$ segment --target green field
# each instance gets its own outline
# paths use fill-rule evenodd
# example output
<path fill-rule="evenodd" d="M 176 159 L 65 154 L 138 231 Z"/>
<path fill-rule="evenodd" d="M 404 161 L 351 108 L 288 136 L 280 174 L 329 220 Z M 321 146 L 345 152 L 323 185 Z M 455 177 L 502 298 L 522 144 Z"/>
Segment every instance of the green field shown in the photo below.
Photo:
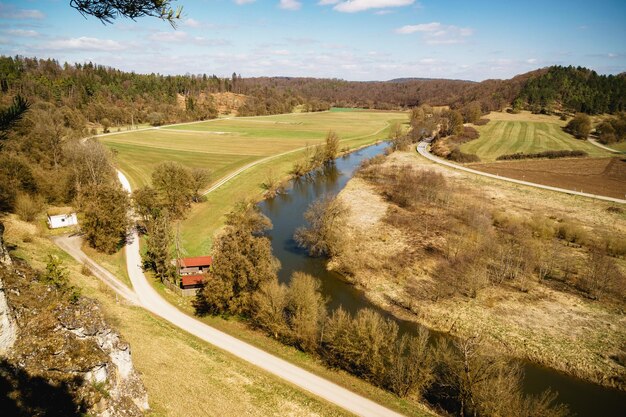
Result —
<path fill-rule="evenodd" d="M 536 153 L 549 150 L 581 150 L 587 152 L 592 157 L 609 156 L 609 153 L 585 141 L 577 139 L 563 131 L 558 119 L 554 119 L 553 123 L 549 121 L 497 120 L 491 120 L 487 125 L 475 127 L 481 133 L 479 138 L 464 144 L 460 148 L 462 152 L 476 154 L 483 161 L 492 161 L 501 155 L 517 153 Z"/>
<path fill-rule="evenodd" d="M 623 142 L 613 143 L 607 146 L 611 148 L 619 151 L 626 152 L 626 141 Z"/>
<path fill-rule="evenodd" d="M 333 130 L 339 134 L 342 147 L 356 148 L 387 137 L 389 125 L 396 121 L 408 122 L 407 113 L 358 111 L 360 112 L 331 112 L 288 114 L 284 115 L 214 120 L 142 131 L 124 133 L 101 137 L 101 141 L 115 152 L 117 165 L 128 177 L 133 188 L 150 183 L 151 173 L 158 164 L 164 161 L 177 161 L 189 167 L 202 167 L 210 170 L 213 183 L 233 171 L 252 162 L 276 155 L 280 156 L 257 165 L 238 176 L 207 196 L 207 202 L 195 205 L 181 226 L 182 245 L 189 255 L 207 253 L 210 249 L 215 231 L 223 224 L 224 215 L 229 212 L 237 201 L 246 198 L 256 198 L 262 194 L 261 184 L 270 170 L 276 175 L 285 176 L 291 168 L 294 161 L 301 157 L 303 147 L 323 142 L 328 131 Z"/>

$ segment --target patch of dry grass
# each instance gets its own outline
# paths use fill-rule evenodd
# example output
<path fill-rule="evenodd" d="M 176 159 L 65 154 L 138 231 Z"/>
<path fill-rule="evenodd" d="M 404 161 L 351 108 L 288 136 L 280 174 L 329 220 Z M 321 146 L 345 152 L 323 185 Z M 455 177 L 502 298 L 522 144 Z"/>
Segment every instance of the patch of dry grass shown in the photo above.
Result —
<path fill-rule="evenodd" d="M 526 282 L 527 288 L 521 288 L 516 284 L 485 287 L 473 298 L 458 295 L 435 300 L 428 297 L 428 289 L 432 287 L 436 261 L 426 250 L 410 251 L 427 239 L 440 246 L 445 245 L 448 235 L 434 236 L 428 229 L 433 223 L 445 221 L 445 211 L 436 217 L 427 211 L 403 217 L 412 222 L 411 227 L 389 221 L 389 211 L 386 220 L 380 215 L 385 207 L 390 210 L 391 205 L 383 200 L 374 187 L 355 177 L 339 195 L 352 208 L 351 229 L 358 238 L 352 251 L 333 260 L 330 265 L 341 271 L 347 262 L 355 274 L 351 279 L 363 288 L 371 301 L 405 319 L 416 321 L 432 329 L 466 337 L 479 332 L 498 349 L 514 356 L 528 359 L 606 385 L 614 385 L 626 379 L 626 369 L 611 357 L 622 355 L 626 338 L 626 320 L 619 305 L 591 300 L 577 295 L 575 291 L 561 291 L 558 283 L 548 283 L 537 280 Z M 478 201 L 487 209 L 505 211 L 507 215 L 530 219 L 536 213 L 582 224 L 589 234 L 609 234 L 626 238 L 626 213 L 608 209 L 612 204 L 594 200 L 530 188 L 464 173 L 434 164 L 412 152 L 396 152 L 388 157 L 385 166 L 410 166 L 417 169 L 428 169 L 443 174 L 455 192 L 462 192 L 462 203 L 469 208 Z M 559 251 L 568 253 L 571 259 L 583 261 L 586 253 L 583 249 L 561 242 Z M 405 256 L 408 249 L 415 258 L 399 271 L 392 266 Z M 361 268 L 354 271 L 354 259 L 387 259 L 383 262 L 360 263 Z M 626 271 L 626 260 L 614 259 L 622 271 Z M 390 242 L 382 251 L 379 245 Z"/>

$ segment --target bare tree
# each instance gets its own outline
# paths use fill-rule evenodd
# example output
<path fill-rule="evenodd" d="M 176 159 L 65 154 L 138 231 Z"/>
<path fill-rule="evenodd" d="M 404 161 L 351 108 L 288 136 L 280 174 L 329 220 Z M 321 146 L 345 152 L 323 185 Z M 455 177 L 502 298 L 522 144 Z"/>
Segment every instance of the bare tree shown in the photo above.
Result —
<path fill-rule="evenodd" d="M 349 212 L 349 210 L 341 200 L 333 196 L 325 196 L 311 204 L 304 216 L 309 225 L 308 227 L 301 227 L 297 229 L 294 237 L 299 246 L 307 249 L 312 256 L 333 255 L 339 251 L 344 240 L 345 219 Z"/>

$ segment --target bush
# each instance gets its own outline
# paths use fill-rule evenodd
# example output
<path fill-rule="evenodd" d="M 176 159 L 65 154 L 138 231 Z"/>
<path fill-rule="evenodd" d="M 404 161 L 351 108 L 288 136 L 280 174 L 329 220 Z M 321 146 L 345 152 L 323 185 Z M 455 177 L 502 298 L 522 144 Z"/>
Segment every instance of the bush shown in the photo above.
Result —
<path fill-rule="evenodd" d="M 487 124 L 490 120 L 490 119 L 485 118 L 481 118 L 473 123 L 477 126 L 482 126 Z"/>
<path fill-rule="evenodd" d="M 582 139 L 586 139 L 591 131 L 591 120 L 589 116 L 583 113 L 579 113 L 565 126 L 564 130 L 577 138 Z"/>
<path fill-rule="evenodd" d="M 572 243 L 583 244 L 588 241 L 588 234 L 581 226 L 577 225 L 565 220 L 558 226 L 557 231 L 557 237 Z"/>
<path fill-rule="evenodd" d="M 443 175 L 430 170 L 414 170 L 409 166 L 405 166 L 387 175 L 384 181 L 385 185 L 383 192 L 388 199 L 403 208 L 410 208 L 421 202 L 436 202 L 441 192 L 446 189 L 446 182 Z"/>
<path fill-rule="evenodd" d="M 467 163 L 480 162 L 480 158 L 477 155 L 464 153 L 457 147 L 448 154 L 447 159 L 453 161 L 461 163 Z"/>
<path fill-rule="evenodd" d="M 43 210 L 44 204 L 43 198 L 39 196 L 34 197 L 28 194 L 19 194 L 16 198 L 14 206 L 15 213 L 24 221 L 31 222 L 36 219 L 37 215 Z"/>
<path fill-rule="evenodd" d="M 148 122 L 153 126 L 160 126 L 164 124 L 165 122 L 165 116 L 161 113 L 157 112 L 153 112 L 148 115 Z"/>
<path fill-rule="evenodd" d="M 93 274 L 90 268 L 85 264 L 83 264 L 81 268 L 81 273 L 85 276 L 92 276 Z"/>
<path fill-rule="evenodd" d="M 526 154 L 528 153 L 518 153 L 502 155 L 496 158 L 496 160 L 509 160 L 532 159 L 538 159 L 543 158 L 552 159 L 570 157 L 585 157 L 589 155 L 585 151 L 577 150 L 551 150 L 538 153 Z"/>

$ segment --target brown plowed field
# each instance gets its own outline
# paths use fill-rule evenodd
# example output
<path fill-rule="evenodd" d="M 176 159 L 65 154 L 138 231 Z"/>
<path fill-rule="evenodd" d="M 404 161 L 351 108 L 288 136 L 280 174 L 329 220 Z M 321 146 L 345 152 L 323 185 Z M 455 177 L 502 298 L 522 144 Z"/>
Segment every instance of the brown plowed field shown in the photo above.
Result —
<path fill-rule="evenodd" d="M 589 158 L 577 159 L 508 161 L 489 163 L 469 164 L 471 168 L 498 175 L 562 188 L 618 198 L 626 199 L 626 158 Z"/>

